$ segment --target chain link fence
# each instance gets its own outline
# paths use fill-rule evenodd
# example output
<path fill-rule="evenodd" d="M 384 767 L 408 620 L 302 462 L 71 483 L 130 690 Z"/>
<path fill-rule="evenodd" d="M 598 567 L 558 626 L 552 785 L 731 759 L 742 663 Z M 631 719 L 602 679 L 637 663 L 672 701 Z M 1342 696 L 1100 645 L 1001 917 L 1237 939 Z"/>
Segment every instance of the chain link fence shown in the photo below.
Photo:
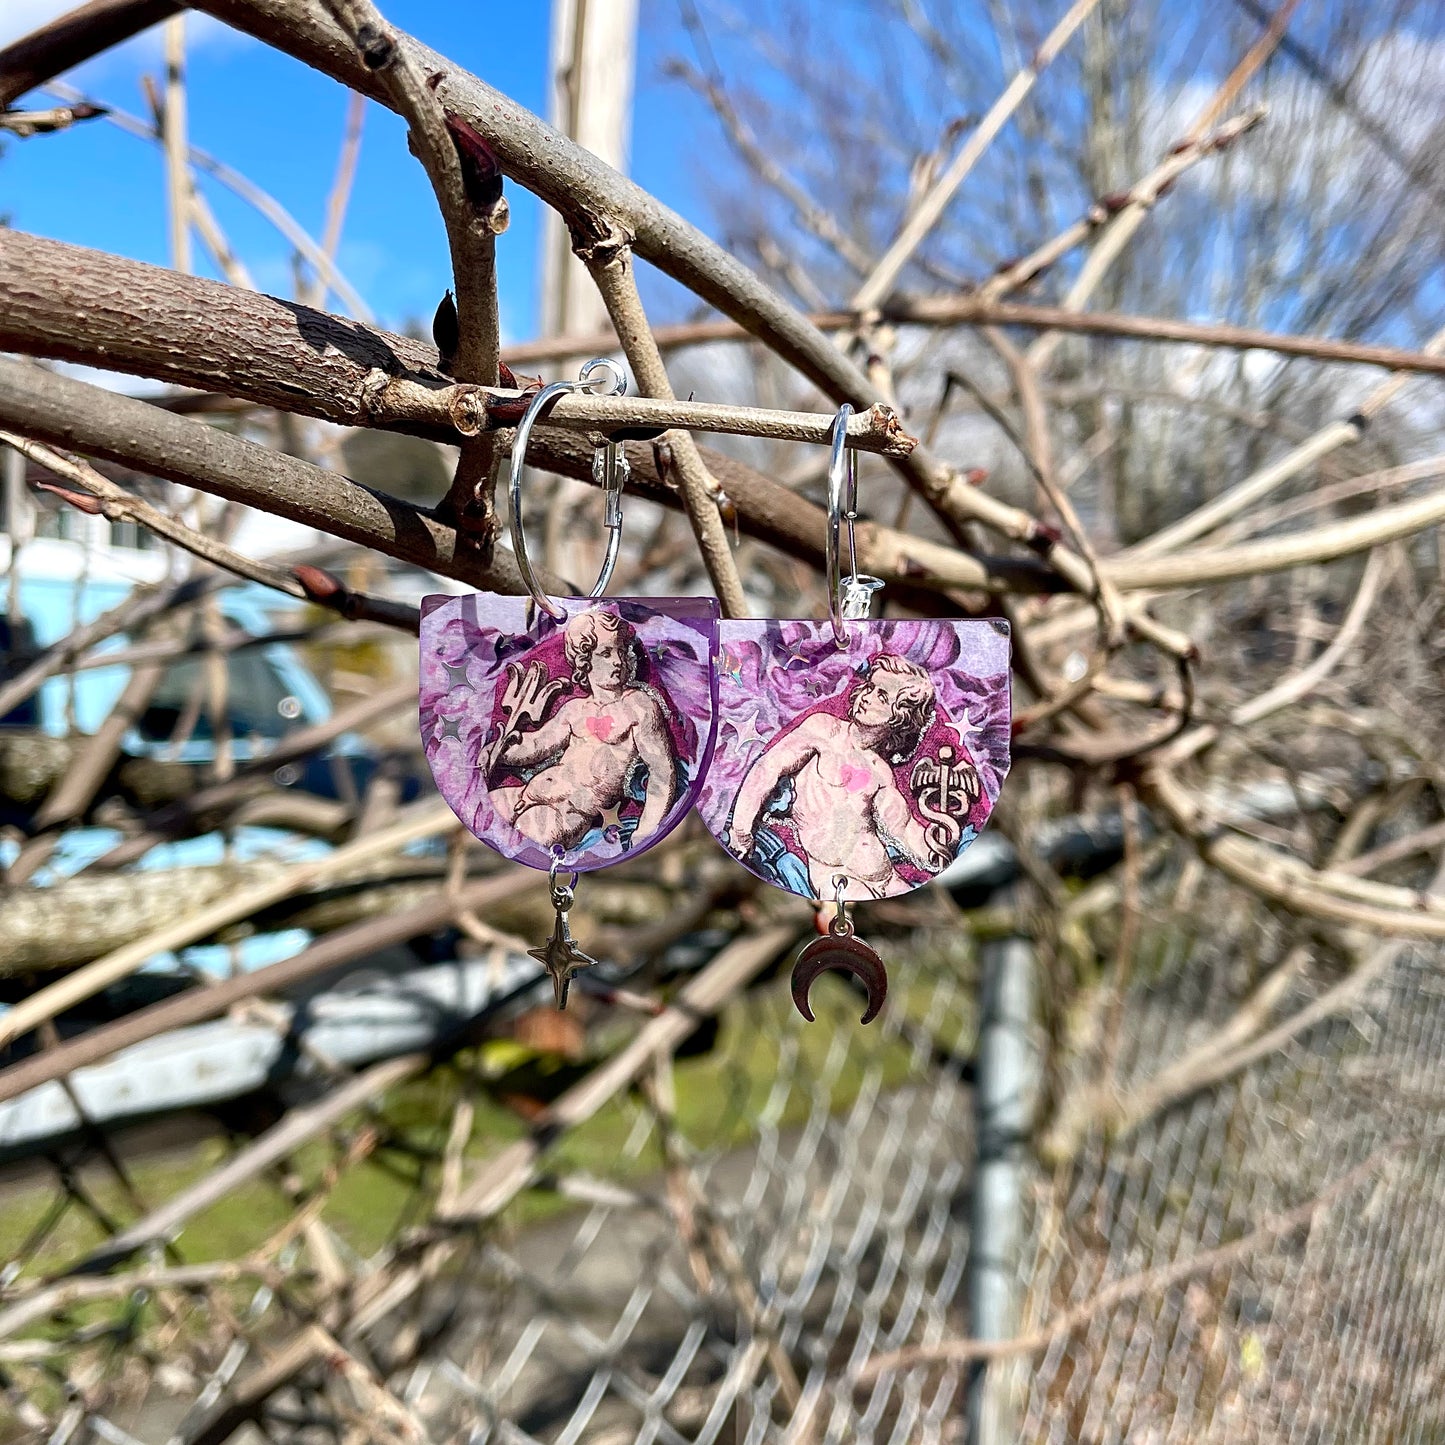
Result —
<path fill-rule="evenodd" d="M 968 1337 L 977 952 L 958 931 L 938 930 L 890 945 L 896 994 L 878 1024 L 858 1030 L 854 998 L 832 980 L 817 987 L 818 1025 L 800 1025 L 777 978 L 732 998 L 718 1021 L 556 1145 L 541 1175 L 393 1309 L 373 1309 L 359 1332 L 324 1284 L 408 1265 L 408 1231 L 426 1220 L 446 1159 L 447 1114 L 470 1094 L 461 1070 L 420 1131 L 407 1134 L 393 1102 L 333 1133 L 305 1188 L 280 1170 L 271 1186 L 290 1200 L 273 1273 L 259 1283 L 211 1282 L 205 1297 L 168 1288 L 59 1312 L 6 1345 L 5 1369 L 18 1432 L 53 1441 L 205 1442 L 227 1391 L 273 1376 L 247 1409 L 249 1440 L 419 1439 L 549 1445 L 955 1441 L 986 1436 L 1032 1441 L 1430 1441 L 1445 1437 L 1445 1300 L 1439 1260 L 1445 1237 L 1438 1070 L 1445 1039 L 1445 986 L 1435 949 L 1391 948 L 1351 993 L 1338 963 L 1306 950 L 1288 960 L 1270 1022 L 1321 1015 L 1254 1059 L 1122 1127 L 1085 1129 L 1070 1160 L 1027 1170 L 1017 1305 L 1019 1343 L 991 1360 L 909 1358 L 877 1371 L 877 1356 Z M 1242 920 L 1195 936 L 1169 908 L 1178 870 L 1163 869 L 1149 887 L 1134 979 L 1117 1008 L 1116 1089 L 1128 1098 L 1220 1031 L 1257 992 L 1277 930 L 1215 881 L 1192 906 L 1196 918 Z M 354 1253 L 336 1185 L 378 1135 L 397 1161 L 405 1137 L 418 1166 L 379 1251 Z M 1097 1036 L 1058 1077 L 1062 1101 L 1087 1088 L 1098 1066 Z M 283 1356 L 308 1329 L 330 1343 L 288 1374 Z M 991 1428 L 969 1410 L 985 1394 L 992 1400 Z"/>

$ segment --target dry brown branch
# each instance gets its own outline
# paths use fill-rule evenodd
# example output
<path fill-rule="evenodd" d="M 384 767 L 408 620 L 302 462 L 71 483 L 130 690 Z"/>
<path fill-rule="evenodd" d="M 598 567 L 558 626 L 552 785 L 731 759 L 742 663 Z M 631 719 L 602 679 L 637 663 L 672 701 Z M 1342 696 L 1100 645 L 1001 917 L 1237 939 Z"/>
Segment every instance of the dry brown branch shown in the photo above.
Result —
<path fill-rule="evenodd" d="M 1275 462 L 1266 465 L 1229 488 L 1213 500 L 1140 544 L 1134 551 L 1141 559 L 1182 547 L 1230 520 L 1341 446 L 1359 439 L 1374 418 L 1409 384 L 1410 376 L 1401 370 L 1375 387 L 1355 409 L 1326 425 Z M 1440 329 L 1428 341 L 1422 351 L 1430 356 L 1445 356 L 1445 328 Z"/>
<path fill-rule="evenodd" d="M 165 672 L 165 663 L 157 661 L 137 665 L 132 669 L 119 698 L 100 727 L 77 748 L 68 767 L 34 813 L 32 833 L 4 877 L 8 889 L 25 884 L 50 856 L 59 840 L 60 832 L 85 814 L 120 754 L 124 737 L 146 710 Z"/>
<path fill-rule="evenodd" d="M 1305 667 L 1281 680 L 1268 690 L 1234 709 L 1229 717 L 1235 727 L 1244 727 L 1298 701 L 1320 684 L 1339 665 L 1356 641 L 1374 604 L 1388 567 L 1387 555 L 1382 551 L 1371 552 L 1356 593 L 1336 635 L 1318 657 Z"/>
<path fill-rule="evenodd" d="M 189 527 L 122 488 L 85 463 L 18 436 L 0 430 L 0 441 L 12 446 L 49 471 L 80 486 L 100 503 L 92 507 L 85 499 L 54 489 L 74 504 L 113 520 L 128 519 L 136 522 L 202 560 L 293 597 L 335 610 L 353 620 L 367 620 L 415 633 L 419 624 L 417 609 L 385 598 L 374 598 L 348 590 L 321 569 L 306 566 L 290 569 L 249 558 L 227 545 Z"/>
<path fill-rule="evenodd" d="M 358 1397 L 358 1405 L 365 1415 L 374 1410 L 382 1419 L 374 1424 L 368 1420 L 365 1431 L 368 1437 L 387 1441 L 398 1439 L 413 1445 L 423 1445 L 430 1437 L 422 1424 L 403 1402 L 390 1392 L 374 1370 L 347 1350 L 319 1324 L 311 1324 L 308 1331 L 315 1350 L 330 1372 L 348 1381 Z"/>
<path fill-rule="evenodd" d="M 0 51 L 0 107 L 8 107 L 23 94 L 156 23 L 176 14 L 182 7 L 170 0 L 91 0 L 63 14 Z"/>
<path fill-rule="evenodd" d="M 1161 805 L 1176 829 L 1194 840 L 1202 858 L 1248 890 L 1300 915 L 1392 936 L 1445 939 L 1445 906 L 1419 891 L 1391 885 L 1368 884 L 1335 870 L 1318 870 L 1285 853 L 1214 828 L 1204 805 L 1168 774 L 1156 769 L 1145 776 L 1146 794 Z"/>
<path fill-rule="evenodd" d="M 433 1060 L 429 1053 L 411 1053 L 377 1063 L 344 1082 L 316 1102 L 295 1109 L 191 1187 L 180 1191 L 90 1253 L 66 1274 L 88 1273 L 113 1267 L 132 1254 L 158 1243 L 168 1243 L 179 1235 L 186 1222 L 350 1114 L 375 1101 L 383 1093 L 426 1069 Z M 15 1333 L 37 1317 L 38 1302 L 27 1300 L 0 1313 L 0 1337 Z"/>
<path fill-rule="evenodd" d="M 991 301 L 980 295 L 897 297 L 880 307 L 878 315 L 889 324 L 935 327 L 998 326 L 1233 350 L 1261 350 L 1337 363 L 1372 365 L 1429 375 L 1445 375 L 1445 357 L 1437 353 L 1313 336 L 1295 335 L 1223 323 L 1198 323 L 1163 317 L 1130 315 L 1114 312 L 1071 312 L 1056 306 Z M 562 342 L 552 339 L 509 345 L 504 357 L 511 366 L 531 366 L 576 353 L 593 354 L 616 344 L 609 332 Z M 700 321 L 658 327 L 654 334 L 662 350 L 669 350 L 715 342 L 751 340 L 749 331 L 732 321 Z M 862 319 L 851 311 L 824 311 L 812 313 L 810 320 L 823 332 L 853 331 Z M 1180 404 L 1202 404 L 1192 399 L 1178 398 Z"/>
<path fill-rule="evenodd" d="M 445 926 L 458 911 L 491 907 L 527 888 L 545 886 L 545 876 L 509 874 L 478 881 L 454 895 L 436 888 L 428 900 L 407 909 L 334 932 L 291 958 L 142 1009 L 112 1024 L 96 1028 L 49 1051 L 28 1058 L 0 1072 L 0 1101 L 15 1097 L 53 1079 L 60 1078 L 158 1034 L 220 1016 L 233 1005 L 248 998 L 289 988 L 370 953 Z"/>
<path fill-rule="evenodd" d="M 178 158 L 174 165 L 179 179 L 176 183 L 184 203 L 185 212 L 216 264 L 230 284 L 249 290 L 257 289 L 249 272 L 231 246 L 204 197 L 197 188 L 182 145 L 174 151 Z M 151 76 L 147 74 L 140 78 L 151 110 L 153 129 L 166 146 L 165 104 Z M 169 148 L 167 154 L 168 179 L 173 166 Z M 188 266 L 177 270 L 189 271 Z"/>
<path fill-rule="evenodd" d="M 226 391 L 254 402 L 350 425 L 397 427 L 448 440 L 519 421 L 528 393 L 517 389 L 452 384 L 439 370 L 435 348 L 292 302 L 262 295 L 242 296 L 212 280 L 179 277 L 162 269 L 10 230 L 0 234 L 0 346 L 43 358 L 95 363 L 182 386 Z M 828 445 L 832 415 L 642 397 L 563 396 L 548 412 L 546 424 L 586 432 L 685 426 L 692 429 Z M 861 450 L 905 457 L 915 445 L 895 411 L 879 404 L 855 415 L 848 428 L 849 443 Z"/>
<path fill-rule="evenodd" d="M 1281 523 L 1327 509 L 1354 498 L 1389 492 L 1418 481 L 1435 480 L 1445 475 L 1445 456 L 1432 456 L 1419 461 L 1347 478 L 1312 488 L 1306 493 L 1268 508 L 1248 512 L 1236 522 L 1219 528 L 1211 539 L 1214 546 L 1222 546 L 1273 530 Z"/>
<path fill-rule="evenodd" d="M 1063 300 L 1064 310 L 1080 311 L 1146 219 L 1152 202 L 1134 198 L 1110 219 Z M 1246 52 L 1200 112 L 1182 140 L 1185 146 L 1199 143 L 1281 41 L 1288 20 L 1300 0 L 1284 0 L 1265 34 Z M 1042 375 L 1058 343 L 1058 335 L 1044 334 L 1029 347 L 1028 358 Z"/>
<path fill-rule="evenodd" d="M 1357 957 L 1355 968 L 1300 1009 L 1270 1029 L 1259 1032 L 1291 982 L 1308 961 L 1311 952 L 1307 945 L 1296 945 L 1255 990 L 1229 1023 L 1182 1059 L 1104 1106 L 1120 1139 L 1128 1137 L 1163 1110 L 1235 1076 L 1300 1038 L 1310 1029 L 1355 1007 L 1372 985 L 1393 967 L 1407 945 L 1398 939 L 1379 944 L 1365 957 Z M 1430 895 L 1440 896 L 1445 870 L 1441 865 L 1431 886 Z M 1360 872 L 1337 858 L 1331 864 L 1344 872 Z"/>
<path fill-rule="evenodd" d="M 663 1013 L 647 1022 L 624 1047 L 553 1102 L 533 1123 L 529 1136 L 494 1156 L 462 1192 L 454 1212 L 438 1222 L 455 1229 L 494 1217 L 536 1179 L 540 1160 L 574 1128 L 641 1076 L 656 1058 L 672 1052 L 702 1020 L 712 1015 L 796 936 L 796 927 L 777 925 L 738 939 L 721 951 L 703 971 L 685 985 Z M 316 1344 L 302 1332 L 284 1343 L 265 1366 L 228 1393 L 186 1437 L 186 1445 L 221 1445 L 261 1401 L 313 1364 L 319 1356 Z M 355 1308 L 341 1338 L 361 1337 L 383 1321 L 452 1260 L 459 1246 L 455 1234 L 447 1233 L 428 1246 L 415 1263 L 407 1255 L 371 1276 L 355 1294 Z"/>
<path fill-rule="evenodd" d="M 1364 876 L 1390 864 L 1415 855 L 1431 851 L 1445 842 L 1445 821 L 1408 834 L 1381 845 L 1341 865 L 1341 871 Z"/>
<path fill-rule="evenodd" d="M 1125 206 L 1152 207 L 1182 175 L 1203 159 L 1232 145 L 1237 139 L 1260 123 L 1268 111 L 1262 104 L 1247 111 L 1200 138 L 1181 142 L 1163 162 L 1126 192 L 1097 199 L 1081 219 L 1026 256 L 1002 269 L 978 288 L 978 301 L 991 304 L 1024 286 L 1094 234 Z M 1057 308 L 1064 324 L 1072 315 L 1063 308 Z"/>
<path fill-rule="evenodd" d="M 40 1024 L 132 972 L 154 954 L 185 946 L 231 923 L 357 866 L 398 851 L 418 839 L 446 833 L 460 826 L 450 809 L 439 803 L 417 804 L 390 827 L 353 842 L 314 862 L 282 866 L 281 875 L 222 899 L 100 959 L 33 994 L 15 1005 L 0 1021 L 0 1047 Z"/>
<path fill-rule="evenodd" d="M 1445 518 L 1445 490 L 1390 507 L 1381 508 L 1346 521 L 1211 551 L 1195 551 L 1174 556 L 1136 557 L 1129 553 L 1104 562 L 1104 574 L 1122 590 L 1159 589 L 1219 582 L 1328 561 L 1381 547 L 1439 525 Z"/>
<path fill-rule="evenodd" d="M 486 151 L 464 154 L 435 93 L 435 75 L 419 69 L 370 0 L 324 0 L 330 13 L 349 33 L 366 68 L 378 79 L 391 106 L 407 121 L 413 150 L 430 179 L 448 236 L 457 320 L 457 346 L 451 370 L 461 381 L 491 386 L 499 380 L 499 327 L 495 264 L 495 237 L 507 228 L 508 212 L 499 173 Z M 456 475 L 439 512 L 457 523 L 485 560 L 490 558 L 496 535 L 492 475 L 496 452 L 494 439 L 483 433 L 463 441 Z"/>
<path fill-rule="evenodd" d="M 678 1190 L 687 1226 L 694 1229 L 710 1271 L 724 1281 L 736 1307 L 751 1333 L 767 1346 L 767 1356 L 777 1378 L 786 1408 L 795 1415 L 802 1400 L 802 1386 L 776 1330 L 776 1322 L 771 1318 L 725 1225 L 716 1215 L 688 1164 L 676 1125 L 676 1102 L 669 1054 L 657 1057 L 651 1076 L 643 1075 L 642 1088 L 655 1114 L 669 1170 L 669 1186 Z"/>
<path fill-rule="evenodd" d="M 71 1279 L 43 1285 L 0 1309 L 0 1336 L 6 1338 L 53 1315 L 61 1314 L 90 1301 L 125 1296 L 133 1291 L 194 1290 L 205 1287 L 254 1280 L 278 1289 L 288 1282 L 286 1272 L 262 1259 L 243 1259 L 134 1270 L 122 1275 L 89 1279 Z"/>
<path fill-rule="evenodd" d="M 491 567 L 482 566 L 470 550 L 458 544 L 458 532 L 425 510 L 360 486 L 339 475 L 147 404 L 24 363 L 0 358 L 0 424 L 34 439 L 103 460 L 113 461 L 281 516 L 479 586 L 510 592 L 521 591 L 521 580 L 509 555 L 500 553 Z"/>
<path fill-rule="evenodd" d="M 199 790 L 145 818 L 146 828 L 102 855 L 91 867 L 96 869 L 119 868 L 138 859 L 157 843 L 196 827 L 212 813 L 244 799 L 259 784 L 264 786 L 279 767 L 312 753 L 348 731 L 360 729 L 415 701 L 415 687 L 408 681 L 380 691 L 334 713 L 331 718 L 292 733 L 263 757 L 243 766 L 232 779 Z"/>
<path fill-rule="evenodd" d="M 0 688 L 0 717 L 28 699 L 47 679 L 72 667 L 86 653 L 119 632 L 143 628 L 154 619 L 197 600 L 224 583 L 224 579 L 212 576 L 154 588 L 138 588 L 122 602 L 90 623 L 81 626 L 47 649 Z"/>
<path fill-rule="evenodd" d="M 53 107 L 38 111 L 0 111 L 0 129 L 23 139 L 39 134 L 47 134 L 68 129 L 74 124 L 105 115 L 104 108 L 90 104 L 81 103 L 74 105 Z"/>
<path fill-rule="evenodd" d="M 436 92 L 450 115 L 469 124 L 494 154 L 500 166 L 561 213 L 574 234 L 586 238 L 631 237 L 631 249 L 742 324 L 835 400 L 863 409 L 886 399 L 867 375 L 730 253 L 578 146 L 562 138 L 516 104 L 410 38 L 397 42 L 412 53 L 423 73 L 441 75 Z M 893 463 L 898 472 L 939 514 L 961 525 L 977 522 L 1046 554 L 1048 564 L 1079 591 L 1089 588 L 1088 566 L 1029 514 L 978 491 L 954 468 L 920 448 Z M 358 89 L 384 100 L 342 33 L 312 0 L 297 5 L 279 0 L 206 0 L 200 7 Z"/>
<path fill-rule="evenodd" d="M 726 130 L 736 150 L 745 159 L 753 173 L 787 201 L 800 225 L 828 246 L 861 277 L 871 269 L 871 256 L 842 230 L 835 216 L 813 202 L 807 191 L 758 140 L 734 106 L 721 77 L 711 67 L 706 73 L 679 60 L 668 64 L 668 74 L 683 81 L 704 98 Z M 705 44 L 694 7 L 685 7 L 682 18 L 700 50 Z"/>
<path fill-rule="evenodd" d="M 188 162 L 185 71 L 185 34 L 186 16 L 183 12 L 165 21 L 165 91 L 160 120 L 166 163 L 167 192 L 171 263 L 174 269 L 183 273 L 191 272 L 190 225 L 190 195 L 192 190 Z"/>
<path fill-rule="evenodd" d="M 573 244 L 597 286 L 637 381 L 645 395 L 668 400 L 674 397 L 662 358 L 647 322 L 633 276 L 631 254 L 626 240 L 614 232 Z M 747 604 L 720 514 L 717 483 L 710 476 L 690 434 L 676 430 L 667 439 L 678 475 L 681 493 L 702 557 L 725 617 L 747 617 Z"/>

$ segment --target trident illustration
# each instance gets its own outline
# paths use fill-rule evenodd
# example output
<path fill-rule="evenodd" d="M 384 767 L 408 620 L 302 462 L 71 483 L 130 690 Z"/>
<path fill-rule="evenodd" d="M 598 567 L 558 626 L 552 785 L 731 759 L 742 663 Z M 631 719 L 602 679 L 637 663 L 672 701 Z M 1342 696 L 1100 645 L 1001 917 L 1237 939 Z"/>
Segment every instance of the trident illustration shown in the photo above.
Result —
<path fill-rule="evenodd" d="M 910 784 L 920 812 L 929 823 L 926 834 L 930 848 L 940 868 L 953 860 L 968 815 L 979 795 L 980 786 L 977 772 L 967 761 L 955 766 L 956 750 L 945 744 L 939 750 L 937 761 L 925 758 L 919 761 L 911 775 Z"/>
<path fill-rule="evenodd" d="M 567 685 L 560 679 L 547 680 L 545 666 L 535 659 L 524 668 L 514 661 L 507 664 L 507 682 L 503 693 L 501 706 L 504 719 L 500 736 L 477 766 L 488 771 L 510 744 L 522 736 L 525 725 L 539 726 L 552 699 Z"/>

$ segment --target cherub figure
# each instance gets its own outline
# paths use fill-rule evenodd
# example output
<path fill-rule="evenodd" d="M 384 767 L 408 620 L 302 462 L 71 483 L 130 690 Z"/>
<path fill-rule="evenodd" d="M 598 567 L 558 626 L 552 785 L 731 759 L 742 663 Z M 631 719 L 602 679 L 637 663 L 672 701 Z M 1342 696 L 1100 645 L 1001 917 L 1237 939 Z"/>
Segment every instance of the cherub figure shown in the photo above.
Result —
<path fill-rule="evenodd" d="M 814 898 L 832 901 L 841 876 L 847 898 L 886 897 L 907 887 L 896 870 L 895 854 L 934 874 L 952 861 L 931 842 L 926 825 L 915 817 L 892 769 L 913 756 L 932 722 L 936 691 L 926 671 L 902 656 L 885 653 L 874 658 L 851 695 L 846 718 L 817 710 L 769 745 L 744 776 L 734 807 L 730 833 L 732 848 L 744 859 L 757 848 L 763 857 L 783 854 L 779 839 L 765 824 L 772 816 L 789 821 L 806 858 L 807 880 Z M 960 762 L 954 774 L 973 802 L 978 797 L 979 779 L 971 764 Z M 779 856 L 773 862 L 796 867 L 796 858 Z M 800 892 L 801 877 L 782 882 Z"/>
<path fill-rule="evenodd" d="M 655 690 L 636 681 L 639 643 L 632 624 L 610 612 L 598 608 L 577 614 L 565 625 L 564 648 L 574 685 L 587 691 L 565 702 L 551 718 L 527 732 L 523 725 L 539 714 L 563 684 L 515 674 L 509 679 L 507 698 L 526 693 L 530 708 L 508 709 L 503 732 L 480 764 L 489 776 L 500 764 L 517 771 L 541 765 L 523 785 L 492 788 L 491 797 L 498 812 L 522 833 L 546 847 L 573 848 L 625 804 L 644 769 L 642 809 L 634 836 L 645 839 L 660 827 L 676 793 L 677 771 L 662 702 Z"/>

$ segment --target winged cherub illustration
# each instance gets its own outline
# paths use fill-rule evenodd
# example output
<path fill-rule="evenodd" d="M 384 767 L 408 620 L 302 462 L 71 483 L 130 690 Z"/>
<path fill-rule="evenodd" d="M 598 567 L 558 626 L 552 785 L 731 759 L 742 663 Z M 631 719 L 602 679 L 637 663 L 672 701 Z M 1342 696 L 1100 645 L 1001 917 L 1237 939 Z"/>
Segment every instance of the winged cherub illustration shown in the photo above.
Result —
<path fill-rule="evenodd" d="M 935 709 L 935 688 L 927 672 L 904 657 L 884 652 L 875 658 L 853 687 L 846 718 L 820 709 L 772 741 L 744 776 L 734 807 L 730 835 L 734 852 L 745 858 L 763 843 L 760 854 L 781 852 L 767 823 L 772 817 L 789 821 L 806 858 L 807 880 L 816 899 L 833 900 L 840 875 L 848 898 L 885 897 L 906 887 L 895 866 L 895 854 L 934 874 L 952 860 L 931 843 L 926 825 L 916 818 L 894 776 L 893 765 L 911 758 L 929 728 Z M 959 777 L 976 800 L 979 784 L 976 769 L 963 763 Z"/>
<path fill-rule="evenodd" d="M 636 681 L 640 643 L 632 624 L 610 612 L 596 608 L 573 616 L 564 629 L 564 651 L 574 682 L 585 694 L 567 700 L 550 719 L 527 731 L 523 725 L 538 720 L 553 696 L 566 685 L 559 680 L 545 683 L 540 662 L 525 671 L 512 664 L 504 696 L 505 727 L 481 764 L 489 775 L 500 764 L 517 771 L 538 767 L 523 785 L 493 788 L 492 799 L 499 812 L 522 833 L 547 847 L 574 848 L 642 787 L 642 810 L 633 836 L 648 837 L 660 827 L 676 792 L 677 770 L 661 698 L 655 690 Z"/>

